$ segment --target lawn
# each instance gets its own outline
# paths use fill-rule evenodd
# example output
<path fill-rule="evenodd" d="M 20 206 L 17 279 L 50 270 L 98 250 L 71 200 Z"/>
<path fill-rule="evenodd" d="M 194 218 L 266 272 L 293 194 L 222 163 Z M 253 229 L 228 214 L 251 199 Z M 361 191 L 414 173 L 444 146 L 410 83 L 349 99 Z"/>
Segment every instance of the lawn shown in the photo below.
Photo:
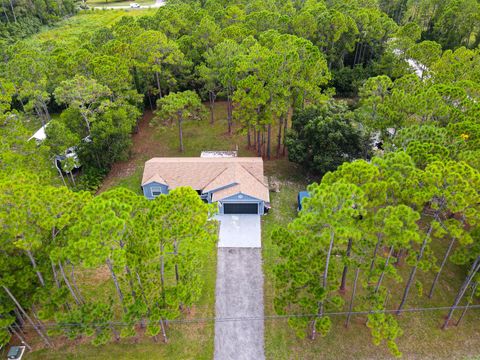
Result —
<path fill-rule="evenodd" d="M 333 326 L 330 333 L 324 338 L 318 338 L 314 341 L 297 338 L 285 319 L 267 319 L 265 323 L 265 349 L 267 359 L 373 359 L 392 359 L 385 345 L 377 347 L 372 344 L 370 331 L 365 325 L 366 316 L 353 317 L 349 330 L 344 327 L 345 316 L 332 317 Z M 447 311 L 436 311 L 421 313 L 404 313 L 399 318 L 399 322 L 405 333 L 397 342 L 406 359 L 470 359 L 480 354 L 480 329 L 478 325 L 478 310 L 470 310 L 458 328 L 452 327 L 445 331 L 439 329 Z M 292 177 L 284 177 L 281 181 L 280 192 L 271 194 L 272 209 L 268 215 L 263 218 L 262 234 L 265 280 L 265 315 L 274 315 L 273 302 L 274 294 L 272 269 L 278 257 L 275 245 L 270 240 L 271 231 L 277 226 L 284 226 L 296 216 L 297 196 L 298 191 L 302 190 L 311 179 L 307 180 L 300 172 L 291 169 Z M 452 304 L 452 296 L 456 291 L 465 274 L 462 268 L 449 264 L 445 269 L 432 300 L 428 301 L 425 295 L 420 297 L 413 286 L 405 308 L 421 307 L 448 306 Z M 394 286 L 395 290 L 389 303 L 386 308 L 394 309 L 398 305 L 404 283 Z M 424 283 L 424 294 L 428 291 L 434 275 L 417 272 L 417 279 Z M 437 258 L 441 258 L 448 244 L 436 242 L 433 246 Z M 405 279 L 409 270 L 405 267 L 400 270 Z M 350 294 L 348 287 L 344 297 L 347 305 Z M 349 285 L 353 284 L 352 271 L 350 271 Z"/>

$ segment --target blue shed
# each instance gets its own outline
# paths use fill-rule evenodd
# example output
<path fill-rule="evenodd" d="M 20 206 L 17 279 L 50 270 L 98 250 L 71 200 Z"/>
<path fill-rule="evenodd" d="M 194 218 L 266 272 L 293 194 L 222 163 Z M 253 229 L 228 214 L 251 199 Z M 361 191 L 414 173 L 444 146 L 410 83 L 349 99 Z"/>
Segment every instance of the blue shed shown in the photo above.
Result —
<path fill-rule="evenodd" d="M 303 191 L 299 192 L 297 197 L 298 207 L 297 206 L 298 211 L 301 211 L 302 209 L 302 202 L 304 198 L 309 198 L 310 196 L 309 192 L 307 191 Z"/>

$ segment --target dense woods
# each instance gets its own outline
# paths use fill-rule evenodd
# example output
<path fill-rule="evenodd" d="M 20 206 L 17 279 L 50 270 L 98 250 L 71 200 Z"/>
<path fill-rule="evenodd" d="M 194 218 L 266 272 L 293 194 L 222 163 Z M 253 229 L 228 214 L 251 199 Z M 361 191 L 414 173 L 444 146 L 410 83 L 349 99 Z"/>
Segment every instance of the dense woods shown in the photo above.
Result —
<path fill-rule="evenodd" d="M 449 296 L 453 305 L 443 327 L 451 325 L 455 307 L 475 300 L 480 268 L 480 121 L 480 6 L 477 0 L 303 1 L 170 1 L 153 15 L 122 18 L 112 25 L 46 40 L 29 35 L 76 11 L 73 2 L 3 0 L 0 19 L 0 344 L 6 344 L 12 336 L 24 338 L 22 327 L 34 329 L 47 347 L 59 333 L 73 339 L 84 335 L 97 344 L 135 335 L 139 325 L 147 335 L 168 341 L 168 320 L 174 320 L 193 305 L 202 292 L 201 270 L 215 246 L 215 223 L 208 221 L 215 210 L 201 201 L 193 190 L 179 189 L 150 202 L 122 187 L 92 196 L 112 164 L 129 156 L 132 135 L 145 108 L 156 112 L 151 125 L 178 127 L 178 150 L 184 150 L 182 125 L 193 120 L 206 128 L 215 121 L 216 100 L 227 102 L 226 134 L 241 133 L 251 151 L 268 160 L 285 156 L 302 166 L 319 181 L 309 186 L 310 196 L 296 219 L 272 234 L 280 256 L 275 268 L 275 311 L 280 315 L 305 314 L 289 318 L 289 323 L 299 336 L 327 335 L 331 326 L 329 310 L 366 311 L 374 344 L 385 342 L 394 355 L 402 354 L 394 341 L 403 333 L 394 314 L 381 312 L 395 305 L 399 315 L 414 295 L 432 297 L 446 263 L 461 264 L 466 275 Z M 86 269 L 108 271 L 112 287 L 103 298 L 82 293 L 77 273 Z M 74 146 L 79 164 L 66 157 L 58 170 L 53 164 L 56 156 L 64 155 Z M 44 124 L 47 138 L 40 144 L 26 140 Z M 443 257 L 436 259 L 431 248 L 434 243 L 449 244 Z M 418 272 L 431 273 L 431 283 L 420 283 Z M 347 287 L 355 290 L 347 302 L 341 293 Z M 402 295 L 393 297 L 392 289 L 400 287 Z"/>
<path fill-rule="evenodd" d="M 39 31 L 42 26 L 47 25 L 51 25 L 68 16 L 75 14 L 77 5 L 73 0 L 38 0 L 34 1 L 18 0 L 2 0 L 1 4 L 0 19 L 0 44 L 9 43 L 28 36 Z"/>

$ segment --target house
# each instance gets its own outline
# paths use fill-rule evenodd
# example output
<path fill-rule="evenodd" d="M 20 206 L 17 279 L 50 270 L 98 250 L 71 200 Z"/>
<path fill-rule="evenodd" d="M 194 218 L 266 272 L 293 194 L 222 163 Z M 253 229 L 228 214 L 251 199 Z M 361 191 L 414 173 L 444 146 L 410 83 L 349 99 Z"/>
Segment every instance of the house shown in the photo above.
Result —
<path fill-rule="evenodd" d="M 141 184 L 145 198 L 152 199 L 161 194 L 167 194 L 170 190 L 180 187 L 188 186 L 196 190 L 202 199 L 209 203 L 218 203 L 219 214 L 258 214 L 262 215 L 270 208 L 269 189 L 264 177 L 263 168 L 263 162 L 262 158 L 246 157 L 186 157 L 184 158 L 153 158 L 146 162 Z"/>

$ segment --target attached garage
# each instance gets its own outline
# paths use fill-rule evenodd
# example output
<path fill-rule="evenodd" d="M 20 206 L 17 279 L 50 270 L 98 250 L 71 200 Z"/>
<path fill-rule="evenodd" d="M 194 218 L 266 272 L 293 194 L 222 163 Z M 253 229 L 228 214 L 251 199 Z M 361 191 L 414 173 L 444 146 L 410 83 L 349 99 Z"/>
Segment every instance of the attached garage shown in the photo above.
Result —
<path fill-rule="evenodd" d="M 258 214 L 258 207 L 259 209 L 258 203 L 224 203 L 223 206 L 223 213 L 226 214 Z"/>
<path fill-rule="evenodd" d="M 248 157 L 242 158 L 235 157 L 225 158 L 201 158 L 154 158 L 146 162 L 141 185 L 146 198 L 153 199 L 162 194 L 168 194 L 174 189 L 181 187 L 190 187 L 195 190 L 203 201 L 217 204 L 218 215 L 228 214 L 226 215 L 246 214 L 263 215 L 270 208 L 269 187 L 263 173 L 263 159 Z"/>

